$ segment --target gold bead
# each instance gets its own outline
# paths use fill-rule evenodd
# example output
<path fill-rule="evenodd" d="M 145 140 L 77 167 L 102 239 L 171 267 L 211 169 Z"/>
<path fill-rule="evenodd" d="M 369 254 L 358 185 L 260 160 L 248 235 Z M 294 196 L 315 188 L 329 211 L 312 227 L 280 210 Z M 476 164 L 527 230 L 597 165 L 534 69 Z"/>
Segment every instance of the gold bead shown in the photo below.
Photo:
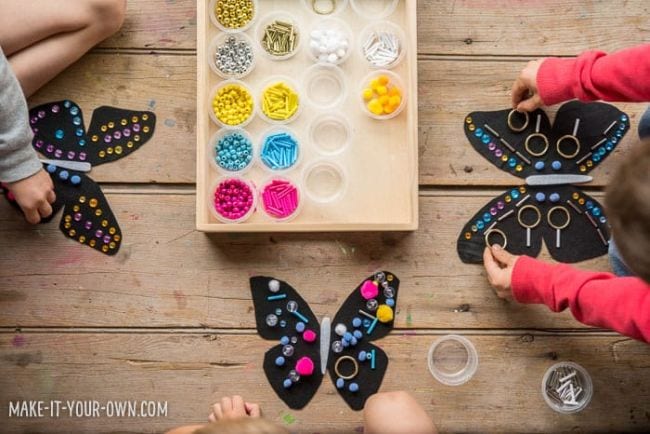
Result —
<path fill-rule="evenodd" d="M 86 239 L 87 238 L 83 235 L 81 235 L 78 240 L 79 242 L 83 244 L 84 242 L 85 244 Z"/>
<path fill-rule="evenodd" d="M 575 200 L 579 199 L 580 197 L 579 193 L 575 192 L 572 194 L 572 198 Z"/>
<path fill-rule="evenodd" d="M 112 147 L 108 147 L 106 150 L 106 152 L 108 155 L 112 155 L 113 153 L 113 149 Z"/>
<path fill-rule="evenodd" d="M 98 154 L 100 158 L 104 158 L 106 155 L 106 153 L 103 149 L 101 152 L 100 150 Z"/>
<path fill-rule="evenodd" d="M 139 135 L 135 135 L 134 137 L 134 141 L 137 142 L 141 141 L 140 140 L 140 136 Z"/>
<path fill-rule="evenodd" d="M 74 229 L 70 229 L 70 232 L 69 230 L 68 234 L 70 237 L 74 237 L 76 235 L 76 231 Z"/>
<path fill-rule="evenodd" d="M 73 211 L 75 212 L 79 212 L 80 208 L 78 205 L 74 205 L 73 207 Z"/>
<path fill-rule="evenodd" d="M 79 202 L 83 204 L 84 203 L 86 202 L 86 197 L 82 195 L 82 196 L 79 197 Z"/>
<path fill-rule="evenodd" d="M 103 245 L 101 249 L 102 251 L 102 252 L 106 253 L 109 249 L 107 245 Z"/>
<path fill-rule="evenodd" d="M 123 153 L 123 149 L 121 145 L 120 147 L 119 145 L 114 148 L 115 154 L 120 155 Z"/>
<path fill-rule="evenodd" d="M 115 127 L 114 121 L 113 123 L 112 121 L 108 123 L 108 128 L 111 129 Z"/>
<path fill-rule="evenodd" d="M 121 238 L 119 234 L 115 234 L 113 238 L 116 242 L 118 242 L 122 239 Z"/>
<path fill-rule="evenodd" d="M 91 198 L 89 202 L 89 206 L 92 208 L 95 208 L 98 204 L 98 203 L 97 199 L 93 198 Z"/>
<path fill-rule="evenodd" d="M 137 116 L 133 116 L 131 120 L 133 123 L 137 123 L 139 119 Z"/>
<path fill-rule="evenodd" d="M 109 244 L 109 248 L 111 249 L 115 249 L 116 247 L 116 243 L 114 242 L 110 242 Z"/>
<path fill-rule="evenodd" d="M 467 116 L 465 120 L 466 123 L 468 124 L 472 124 L 473 121 L 471 117 L 469 116 Z"/>
<path fill-rule="evenodd" d="M 144 126 L 142 130 L 143 130 L 144 133 L 148 133 L 150 130 L 148 126 Z"/>
<path fill-rule="evenodd" d="M 143 114 L 141 118 L 142 118 L 143 121 L 147 121 L 149 117 L 148 114 L 144 113 L 146 114 Z"/>
<path fill-rule="evenodd" d="M 89 242 L 89 246 L 94 247 L 95 247 L 96 243 L 96 240 L 95 239 L 91 239 Z"/>
<path fill-rule="evenodd" d="M 102 211 L 101 209 L 97 209 L 95 212 L 95 214 L 97 217 L 101 216 L 103 212 Z"/>
<path fill-rule="evenodd" d="M 470 124 L 468 127 L 469 131 L 471 132 L 475 131 L 476 128 L 474 124 Z"/>
<path fill-rule="evenodd" d="M 64 224 L 64 228 L 66 229 L 70 229 L 72 226 L 73 225 L 69 222 L 67 222 Z"/>
<path fill-rule="evenodd" d="M 585 200 L 584 198 L 580 198 L 578 201 L 578 202 L 580 205 L 584 205 L 585 204 Z"/>
<path fill-rule="evenodd" d="M 67 215 L 64 217 L 64 221 L 67 222 L 71 222 L 72 218 L 72 216 L 71 215 Z"/>
<path fill-rule="evenodd" d="M 99 138 L 97 135 L 93 135 L 91 138 L 91 141 L 96 142 L 100 139 Z"/>
<path fill-rule="evenodd" d="M 504 199 L 506 203 L 510 203 L 511 201 L 512 200 L 510 195 L 506 195 Z"/>
<path fill-rule="evenodd" d="M 114 235 L 116 232 L 116 228 L 114 227 L 109 228 L 109 231 L 108 231 L 110 235 Z"/>
<path fill-rule="evenodd" d="M 127 119 L 122 119 L 120 122 L 120 123 L 122 126 L 126 126 L 128 122 Z"/>
<path fill-rule="evenodd" d="M 519 188 L 519 192 L 523 194 L 526 193 L 526 188 L 524 186 L 520 186 Z"/>
<path fill-rule="evenodd" d="M 100 129 L 102 132 L 106 132 L 107 131 L 107 127 L 106 125 L 102 125 L 100 128 Z"/>
<path fill-rule="evenodd" d="M 465 234 L 465 238 L 466 240 L 470 240 L 472 238 L 472 234 L 470 232 L 466 232 Z"/>
<path fill-rule="evenodd" d="M 503 156 L 502 154 L 501 161 L 506 162 L 507 162 L 509 158 L 508 155 L 504 154 Z"/>
<path fill-rule="evenodd" d="M 102 220 L 101 225 L 103 227 L 107 227 L 108 225 L 108 221 L 106 220 Z"/>
<path fill-rule="evenodd" d="M 127 144 L 128 149 L 129 148 L 132 148 L 134 145 L 133 141 L 129 141 Z"/>

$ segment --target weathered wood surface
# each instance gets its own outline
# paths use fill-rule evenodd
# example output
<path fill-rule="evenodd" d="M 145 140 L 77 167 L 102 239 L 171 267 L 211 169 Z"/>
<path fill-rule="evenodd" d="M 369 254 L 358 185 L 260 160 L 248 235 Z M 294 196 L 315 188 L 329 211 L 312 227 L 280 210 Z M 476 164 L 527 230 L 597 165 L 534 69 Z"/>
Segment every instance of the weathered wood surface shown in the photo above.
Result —
<path fill-rule="evenodd" d="M 277 398 L 265 379 L 261 364 L 264 352 L 273 344 L 249 333 L 215 335 L 209 332 L 149 333 L 68 333 L 57 331 L 46 333 L 36 331 L 19 334 L 0 333 L 0 360 L 4 366 L 0 380 L 0 419 L 4 433 L 38 432 L 131 433 L 159 432 L 180 424 L 202 422 L 206 418 L 210 404 L 224 395 L 240 393 L 260 404 L 269 419 L 288 426 L 293 432 L 353 432 L 361 427 L 361 414 L 349 410 L 327 378 L 309 406 L 301 411 L 288 410 Z M 390 364 L 381 390 L 408 389 L 434 418 L 441 431 L 485 432 L 582 432 L 641 431 L 650 424 L 647 402 L 650 398 L 650 346 L 616 336 L 505 334 L 483 335 L 465 334 L 475 345 L 479 355 L 479 367 L 475 377 L 463 386 L 452 387 L 439 384 L 430 375 L 426 362 L 428 348 L 439 334 L 402 334 L 397 332 L 377 343 L 390 356 Z M 52 419 L 7 419 L 8 401 L 21 399 L 122 401 L 127 400 L 168 401 L 168 416 L 155 418 L 58 418 L 54 429 Z M 578 415 L 562 416 L 548 408 L 540 393 L 542 377 L 555 360 L 574 360 L 585 367 L 593 379 L 594 395 L 590 406 Z"/>
<path fill-rule="evenodd" d="M 58 228 L 58 221 L 34 228 L 18 220 L 4 202 L 0 202 L 0 245 L 9 247 L 0 250 L 0 326 L 198 327 L 203 325 L 221 328 L 255 327 L 247 277 L 255 274 L 274 275 L 296 286 L 318 315 L 333 315 L 352 289 L 370 273 L 379 268 L 391 269 L 403 282 L 398 305 L 397 328 L 567 328 L 582 327 L 567 313 L 554 315 L 546 307 L 517 305 L 497 298 L 487 284 L 483 266 L 462 264 L 456 254 L 456 240 L 463 225 L 482 205 L 496 195 L 495 191 L 460 195 L 432 194 L 421 197 L 420 230 L 414 233 L 383 233 L 276 235 L 207 235 L 194 230 L 194 197 L 190 194 L 109 194 L 108 199 L 121 224 L 125 240 L 117 257 L 106 257 L 63 237 Z M 602 257 L 580 265 L 593 268 L 607 268 L 606 258 Z"/>

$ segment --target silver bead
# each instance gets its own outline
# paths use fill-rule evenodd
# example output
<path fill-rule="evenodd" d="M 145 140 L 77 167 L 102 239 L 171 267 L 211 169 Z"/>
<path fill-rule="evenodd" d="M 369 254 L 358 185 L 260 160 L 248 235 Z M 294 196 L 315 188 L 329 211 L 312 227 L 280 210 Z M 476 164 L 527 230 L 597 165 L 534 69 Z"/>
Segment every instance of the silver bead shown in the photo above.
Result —
<path fill-rule="evenodd" d="M 290 312 L 296 312 L 298 309 L 298 303 L 295 301 L 292 300 L 287 303 L 287 311 Z"/>
<path fill-rule="evenodd" d="M 278 317 L 274 314 L 268 314 L 266 317 L 266 322 L 267 326 L 271 327 L 275 327 L 278 323 Z"/>
<path fill-rule="evenodd" d="M 285 357 L 289 357 L 293 356 L 295 350 L 294 349 L 293 345 L 284 345 L 282 349 L 282 353 Z"/>
<path fill-rule="evenodd" d="M 291 370 L 289 373 L 289 379 L 294 383 L 298 382 L 300 380 L 300 376 L 297 372 L 296 370 Z"/>
<path fill-rule="evenodd" d="M 339 340 L 332 342 L 332 345 L 331 345 L 333 353 L 340 353 L 342 352 L 344 347 L 343 346 L 342 342 Z"/>
<path fill-rule="evenodd" d="M 378 272 L 374 274 L 374 279 L 379 282 L 383 282 L 385 279 L 385 274 L 382 272 Z"/>
<path fill-rule="evenodd" d="M 395 291 L 393 287 L 389 286 L 388 285 L 385 289 L 384 287 L 383 293 L 386 298 L 394 298 L 395 294 Z"/>
<path fill-rule="evenodd" d="M 378 301 L 375 299 L 369 299 L 366 304 L 366 308 L 371 311 L 376 311 L 378 307 Z"/>

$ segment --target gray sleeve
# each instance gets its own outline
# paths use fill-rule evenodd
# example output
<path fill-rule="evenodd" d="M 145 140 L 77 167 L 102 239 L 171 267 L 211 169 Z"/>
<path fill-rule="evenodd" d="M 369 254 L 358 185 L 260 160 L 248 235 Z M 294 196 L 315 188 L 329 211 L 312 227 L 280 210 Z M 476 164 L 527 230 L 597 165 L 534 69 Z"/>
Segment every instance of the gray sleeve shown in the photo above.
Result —
<path fill-rule="evenodd" d="M 29 116 L 26 102 L 20 86 L 4 54 L 0 47 L 0 182 L 15 182 L 33 175 L 42 168 L 37 154 L 32 147 L 33 134 L 29 124 Z"/>

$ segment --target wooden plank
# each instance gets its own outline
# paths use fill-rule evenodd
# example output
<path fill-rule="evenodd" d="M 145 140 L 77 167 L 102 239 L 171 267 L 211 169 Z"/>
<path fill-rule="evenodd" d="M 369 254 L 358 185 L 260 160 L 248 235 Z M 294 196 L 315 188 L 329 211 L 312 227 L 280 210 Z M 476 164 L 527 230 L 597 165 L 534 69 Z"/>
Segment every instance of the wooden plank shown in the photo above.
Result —
<path fill-rule="evenodd" d="M 581 327 L 568 313 L 553 314 L 545 306 L 524 306 L 498 299 L 488 286 L 483 266 L 462 264 L 456 255 L 456 239 L 464 223 L 498 191 L 420 197 L 420 229 L 413 233 L 289 234 L 268 235 L 258 234 L 203 234 L 194 230 L 194 195 L 152 194 L 108 194 L 109 202 L 120 223 L 124 237 L 121 251 L 114 257 L 106 257 L 63 237 L 58 228 L 58 220 L 46 226 L 32 227 L 20 221 L 4 200 L 0 202 L 0 314 L 0 326 L 131 327 L 188 327 L 249 328 L 255 326 L 247 277 L 257 274 L 273 275 L 288 282 L 298 289 L 318 316 L 332 315 L 359 281 L 375 270 L 385 268 L 397 274 L 402 281 L 396 324 L 398 328 L 446 328 L 451 326 L 467 328 L 566 328 Z M 584 268 L 607 269 L 606 257 L 580 264 Z"/>
<path fill-rule="evenodd" d="M 38 432 L 160 432 L 178 425 L 205 421 L 210 404 L 225 395 L 242 394 L 249 400 L 260 403 L 266 417 L 297 432 L 353 432 L 360 429 L 363 414 L 349 410 L 327 378 L 308 407 L 300 411 L 289 410 L 275 396 L 264 375 L 261 365 L 263 354 L 272 344 L 250 334 L 152 334 L 94 333 L 53 333 L 0 334 L 0 381 L 3 433 Z M 650 346 L 613 336 L 474 335 L 466 335 L 476 346 L 479 356 L 479 367 L 475 377 L 463 386 L 453 387 L 440 385 L 430 376 L 426 361 L 428 347 L 439 336 L 393 334 L 377 343 L 388 354 L 391 360 L 381 391 L 408 390 L 434 419 L 441 432 L 557 432 L 624 431 L 639 430 L 650 423 L 647 403 L 650 398 Z M 25 400 L 53 400 L 142 401 L 167 402 L 167 417 L 141 418 L 72 418 L 68 416 L 29 419 L 7 418 L 8 401 Z M 582 413 L 563 417 L 548 408 L 539 392 L 543 374 L 557 360 L 572 360 L 585 367 L 592 377 L 595 391 L 591 403 Z"/>
<path fill-rule="evenodd" d="M 648 3 L 642 0 L 617 0 L 604 2 L 572 0 L 551 0 L 542 2 L 499 0 L 436 0 L 419 2 L 419 53 L 477 55 L 510 55 L 539 56 L 576 55 L 585 50 L 596 48 L 611 51 L 638 44 L 647 39 L 649 30 L 645 18 L 648 14 Z M 622 33 L 616 29 L 626 29 Z"/>

